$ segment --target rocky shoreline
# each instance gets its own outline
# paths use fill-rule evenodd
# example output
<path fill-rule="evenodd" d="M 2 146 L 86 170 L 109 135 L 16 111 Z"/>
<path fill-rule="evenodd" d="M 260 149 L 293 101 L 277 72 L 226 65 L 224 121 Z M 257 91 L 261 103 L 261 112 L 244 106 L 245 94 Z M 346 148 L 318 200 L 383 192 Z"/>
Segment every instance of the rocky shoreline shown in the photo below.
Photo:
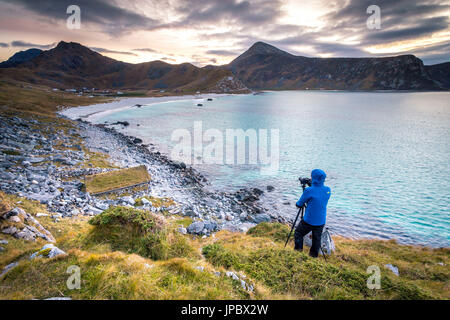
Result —
<path fill-rule="evenodd" d="M 169 213 L 191 217 L 195 222 L 185 230 L 180 227 L 180 231 L 206 236 L 217 230 L 225 229 L 244 232 L 253 225 L 266 221 L 274 221 L 285 222 L 283 218 L 269 213 L 259 202 L 260 197 L 265 191 L 256 188 L 242 189 L 234 193 L 220 192 L 210 190 L 208 180 L 194 169 L 182 163 L 171 161 L 152 146 L 142 144 L 140 139 L 122 134 L 113 128 L 102 125 L 95 125 L 81 120 L 71 121 L 71 128 L 56 127 L 42 123 L 36 119 L 0 116 L 0 190 L 12 194 L 41 202 L 46 205 L 54 220 L 81 215 L 96 215 L 115 205 L 135 206 L 137 199 L 145 196 L 166 197 L 175 201 L 176 205 L 168 207 L 155 207 L 148 201 L 144 201 L 138 208 L 155 212 L 163 210 Z M 145 165 L 151 177 L 151 181 L 147 189 L 134 192 L 130 195 L 118 195 L 113 198 L 95 197 L 82 190 L 83 176 L 115 169 L 97 167 L 89 162 L 90 152 L 103 153 L 116 168 L 124 168 Z"/>

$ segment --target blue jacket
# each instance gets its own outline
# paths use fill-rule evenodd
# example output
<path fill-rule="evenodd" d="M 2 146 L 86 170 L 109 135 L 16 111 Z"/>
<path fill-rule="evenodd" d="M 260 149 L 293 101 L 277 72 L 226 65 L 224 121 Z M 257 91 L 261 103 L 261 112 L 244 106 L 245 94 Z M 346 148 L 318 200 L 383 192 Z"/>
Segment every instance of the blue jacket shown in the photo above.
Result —
<path fill-rule="evenodd" d="M 324 225 L 326 221 L 326 210 L 327 204 L 331 194 L 331 190 L 328 186 L 324 186 L 324 183 L 326 176 L 325 172 L 319 169 L 315 169 L 311 172 L 312 186 L 305 189 L 302 195 L 296 204 L 296 206 L 300 208 L 306 203 L 307 205 L 304 216 L 303 220 L 307 223 L 311 225 L 316 226 Z"/>

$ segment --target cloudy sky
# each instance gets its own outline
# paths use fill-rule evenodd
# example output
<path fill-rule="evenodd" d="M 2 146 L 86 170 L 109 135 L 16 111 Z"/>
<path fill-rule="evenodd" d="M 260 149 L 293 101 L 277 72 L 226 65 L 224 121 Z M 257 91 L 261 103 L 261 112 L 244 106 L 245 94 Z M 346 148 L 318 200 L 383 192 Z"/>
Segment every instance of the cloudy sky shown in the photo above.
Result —
<path fill-rule="evenodd" d="M 61 40 L 78 42 L 114 59 L 135 63 L 159 59 L 171 63 L 190 62 L 200 66 L 210 64 L 226 64 L 257 41 L 264 41 L 294 54 L 312 57 L 354 57 L 387 56 L 403 54 L 414 54 L 429 64 L 450 61 L 450 30 L 449 26 L 450 0 L 222 0 L 65 0 L 0 0 L 0 60 L 5 60 L 15 52 L 33 47 L 49 50 Z M 79 5 L 81 12 L 81 29 L 67 29 L 67 7 L 72 4 Z M 378 5 L 381 10 L 381 29 L 369 29 L 366 22 L 370 15 L 366 12 L 369 5 Z"/>

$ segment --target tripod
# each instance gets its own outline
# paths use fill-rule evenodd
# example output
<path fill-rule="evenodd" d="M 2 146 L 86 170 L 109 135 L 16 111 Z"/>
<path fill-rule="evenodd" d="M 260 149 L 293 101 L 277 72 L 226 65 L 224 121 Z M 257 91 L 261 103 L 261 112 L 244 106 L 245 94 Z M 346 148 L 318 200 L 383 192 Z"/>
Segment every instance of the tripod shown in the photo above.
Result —
<path fill-rule="evenodd" d="M 296 224 L 299 216 L 301 213 L 301 219 L 303 219 L 304 212 L 306 205 L 305 205 L 300 208 L 294 221 L 289 234 L 285 243 L 285 248 L 289 241 Z M 327 260 L 321 244 L 319 246 L 325 260 L 327 263 Z M 306 186 L 302 184 L 302 188 L 304 192 Z"/>

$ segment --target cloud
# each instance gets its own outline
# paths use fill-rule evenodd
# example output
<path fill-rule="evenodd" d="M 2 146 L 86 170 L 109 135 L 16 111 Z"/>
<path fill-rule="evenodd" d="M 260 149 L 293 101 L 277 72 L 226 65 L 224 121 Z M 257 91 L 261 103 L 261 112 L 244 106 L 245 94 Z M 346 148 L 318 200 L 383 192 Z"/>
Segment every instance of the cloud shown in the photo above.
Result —
<path fill-rule="evenodd" d="M 209 54 L 221 56 L 236 56 L 240 54 L 240 52 L 229 50 L 222 50 L 218 49 L 220 50 L 207 50 L 206 53 Z"/>
<path fill-rule="evenodd" d="M 9 44 L 8 43 L 4 43 L 0 42 L 0 47 L 4 48 L 9 47 Z"/>
<path fill-rule="evenodd" d="M 137 54 L 131 52 L 125 51 L 117 51 L 103 48 L 95 47 L 90 47 L 90 49 L 100 53 L 106 53 L 115 54 L 128 55 L 137 56 Z"/>
<path fill-rule="evenodd" d="M 76 0 L 75 4 L 80 7 L 81 14 L 81 26 L 83 29 L 83 23 L 93 23 L 99 26 L 106 32 L 110 34 L 119 34 L 135 30 L 150 29 L 160 24 L 158 21 L 138 12 L 134 12 L 119 6 L 115 2 L 104 0 Z M 68 6 L 74 4 L 73 0 L 42 0 L 38 1 L 32 0 L 16 0 L 14 4 L 43 17 L 53 20 L 59 20 L 65 22 L 69 16 L 66 12 Z M 10 3 L 4 0 L 0 0 L 0 2 Z"/>
<path fill-rule="evenodd" d="M 314 7 L 317 24 L 305 25 L 295 16 L 302 7 L 299 0 L 112 0 L 78 0 L 74 3 L 70 0 L 18 0 L 14 1 L 0 0 L 1 18 L 13 15 L 22 16 L 32 23 L 38 21 L 53 26 L 58 25 L 55 41 L 60 40 L 61 34 L 80 42 L 85 41 L 95 45 L 91 31 L 102 37 L 113 36 L 118 42 L 113 45 L 123 51 L 97 48 L 99 52 L 136 56 L 140 53 L 154 53 L 164 57 L 170 57 L 169 53 L 159 49 L 156 44 L 160 42 L 172 52 L 182 50 L 190 55 L 195 54 L 194 63 L 205 64 L 214 59 L 221 62 L 238 55 L 258 41 L 267 42 L 296 55 L 313 56 L 355 57 L 403 54 L 415 54 L 425 61 L 449 60 L 448 46 L 445 50 L 419 44 L 441 41 L 448 41 L 450 2 L 434 0 L 314 0 Z M 66 10 L 69 4 L 77 4 L 81 9 L 81 31 L 65 31 Z M 381 30 L 369 30 L 365 24 L 369 15 L 365 10 L 374 3 L 381 8 Z M 143 36 L 142 43 L 138 41 L 127 47 L 135 35 Z M 24 42 L 26 46 L 47 49 L 50 45 L 35 45 Z M 155 44 L 154 48 L 146 48 L 144 43 Z M 133 32 L 137 33 L 128 39 L 123 36 Z M 394 45 L 406 40 L 407 46 Z M 379 48 L 387 48 L 384 55 Z M 374 47 L 380 53 L 372 54 Z M 307 0 L 306 9 L 311 4 Z"/>
<path fill-rule="evenodd" d="M 136 49 L 132 49 L 132 51 L 148 52 L 152 53 L 156 53 L 157 51 L 153 49 L 149 48 L 138 48 Z"/>
<path fill-rule="evenodd" d="M 431 35 L 435 32 L 448 29 L 448 16 L 444 13 L 450 9 L 450 4 L 442 4 L 432 0 L 379 0 L 375 2 L 372 0 L 349 0 L 343 6 L 341 1 L 336 1 L 334 6 L 336 9 L 324 15 L 323 18 L 327 26 L 326 31 L 336 34 L 347 34 L 347 36 L 355 35 L 361 38 L 362 42 L 372 44 L 403 40 L 406 38 L 417 38 L 421 36 Z M 381 19 L 381 29 L 377 30 L 369 30 L 366 25 L 367 18 L 371 15 L 366 13 L 367 8 L 374 3 L 380 7 Z"/>
<path fill-rule="evenodd" d="M 422 38 L 432 38 L 435 33 L 449 30 L 449 23 L 448 12 L 450 12 L 450 5 L 431 0 L 376 0 L 350 0 L 345 2 L 336 0 L 327 3 L 331 9 L 320 18 L 324 25 L 317 29 L 300 26 L 296 31 L 294 27 L 281 24 L 271 27 L 275 31 L 286 31 L 292 34 L 270 41 L 274 44 L 288 50 L 300 46 L 312 48 L 314 55 L 321 54 L 328 54 L 335 57 L 355 57 L 392 55 L 392 51 L 388 54 L 371 54 L 365 48 L 381 44 L 387 46 L 394 43 L 406 40 L 421 42 Z M 419 50 L 400 51 L 396 54 L 415 54 L 426 61 L 430 58 L 436 59 L 440 58 L 450 60 L 450 53 L 432 51 L 432 47 L 425 47 Z M 366 25 L 367 19 L 370 15 L 366 12 L 368 5 L 377 4 L 381 10 L 381 29 L 369 30 Z M 324 41 L 323 38 L 335 37 L 335 41 Z M 344 41 L 349 39 L 353 41 Z"/>
<path fill-rule="evenodd" d="M 56 45 L 56 42 L 51 44 L 45 45 L 31 43 L 18 40 L 14 41 L 12 41 L 10 45 L 12 46 L 10 47 L 18 47 L 35 48 L 44 49 L 44 50 L 52 48 Z"/>
<path fill-rule="evenodd" d="M 166 61 L 176 62 L 176 59 L 168 57 L 162 57 L 161 60 Z"/>
<path fill-rule="evenodd" d="M 178 27 L 193 27 L 200 28 L 205 26 L 224 24 L 228 25 L 237 23 L 243 26 L 251 26 L 272 23 L 283 14 L 281 8 L 282 2 L 279 0 L 257 0 L 251 1 L 225 0 L 199 0 L 193 1 L 186 0 L 175 3 L 175 10 L 182 18 L 174 22 L 164 25 L 165 28 Z"/>
<path fill-rule="evenodd" d="M 395 29 L 391 28 L 385 31 L 381 29 L 381 32 L 369 33 L 366 37 L 366 41 L 371 41 L 373 40 L 386 42 L 390 41 L 410 39 L 433 34 L 435 32 L 446 30 L 448 27 L 448 17 L 441 16 L 425 19 L 421 19 L 417 24 L 410 26 L 402 28 Z"/>

